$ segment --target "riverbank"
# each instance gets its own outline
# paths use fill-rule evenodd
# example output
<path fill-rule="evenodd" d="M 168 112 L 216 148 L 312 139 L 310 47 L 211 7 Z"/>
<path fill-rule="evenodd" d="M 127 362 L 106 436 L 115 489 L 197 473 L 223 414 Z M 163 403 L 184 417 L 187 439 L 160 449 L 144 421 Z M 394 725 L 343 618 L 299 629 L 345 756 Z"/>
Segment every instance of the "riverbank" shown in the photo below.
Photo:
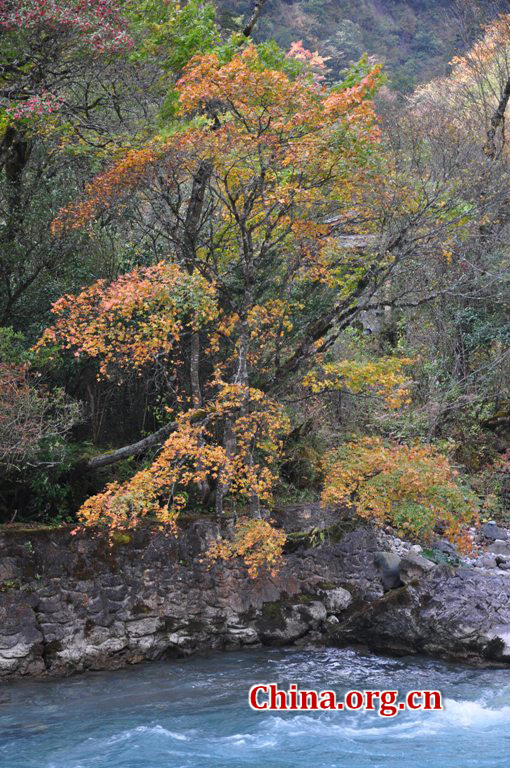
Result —
<path fill-rule="evenodd" d="M 354 645 L 390 654 L 420 653 L 477 664 L 510 664 L 510 578 L 508 571 L 445 557 L 437 564 L 414 547 L 370 526 L 343 531 L 334 525 L 334 517 L 313 504 L 280 512 L 278 522 L 292 533 L 292 545 L 279 576 L 250 580 L 241 566 L 235 563 L 208 565 L 203 553 L 218 534 L 228 532 L 229 520 L 222 525 L 207 519 L 185 520 L 177 538 L 140 529 L 128 535 L 119 535 L 111 548 L 104 536 L 79 533 L 73 537 L 69 529 L 2 530 L 0 534 L 0 676 L 6 680 L 25 676 L 66 675 L 89 670 L 113 669 L 146 660 L 248 646 Z"/>

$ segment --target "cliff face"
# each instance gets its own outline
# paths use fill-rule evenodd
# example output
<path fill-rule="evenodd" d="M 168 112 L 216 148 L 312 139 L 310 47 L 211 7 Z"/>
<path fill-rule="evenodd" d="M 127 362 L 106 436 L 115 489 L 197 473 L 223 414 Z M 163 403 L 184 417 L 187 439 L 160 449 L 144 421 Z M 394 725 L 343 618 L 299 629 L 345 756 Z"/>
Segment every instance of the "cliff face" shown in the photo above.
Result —
<path fill-rule="evenodd" d="M 145 660 L 212 649 L 230 649 L 257 644 L 276 645 L 318 643 L 359 645 L 393 653 L 426 653 L 473 662 L 510 663 L 510 576 L 500 571 L 434 565 L 397 539 L 367 527 L 331 537 L 326 531 L 324 543 L 317 547 L 304 544 L 288 554 L 284 568 L 276 578 L 249 579 L 240 564 L 208 566 L 200 560 L 211 539 L 218 534 L 218 524 L 205 520 L 186 523 L 177 539 L 140 530 L 109 547 L 104 538 L 81 534 L 73 538 L 67 530 L 0 533 L 0 678 L 15 678 L 25 675 L 63 675 L 90 669 L 109 669 Z M 306 511 L 300 528 L 327 526 L 331 523 L 317 507 Z M 296 511 L 280 520 L 296 529 Z"/>

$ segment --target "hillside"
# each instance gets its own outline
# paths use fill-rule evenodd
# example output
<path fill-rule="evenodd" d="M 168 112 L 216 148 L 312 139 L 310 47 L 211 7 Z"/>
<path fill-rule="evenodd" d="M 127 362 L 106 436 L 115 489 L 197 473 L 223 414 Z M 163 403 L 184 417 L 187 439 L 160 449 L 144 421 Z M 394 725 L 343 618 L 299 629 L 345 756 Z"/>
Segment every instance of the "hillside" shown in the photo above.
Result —
<path fill-rule="evenodd" d="M 271 38 L 287 48 L 293 40 L 303 39 L 305 46 L 329 58 L 328 65 L 334 79 L 343 68 L 366 52 L 384 62 L 392 86 L 403 91 L 409 91 L 417 84 L 445 72 L 450 59 L 475 36 L 484 20 L 491 20 L 504 6 L 493 0 L 481 0 L 477 3 L 464 0 L 268 0 L 260 20 L 256 37 L 261 40 Z M 250 0 L 216 0 L 224 24 L 235 23 L 236 17 L 246 16 L 251 5 Z"/>

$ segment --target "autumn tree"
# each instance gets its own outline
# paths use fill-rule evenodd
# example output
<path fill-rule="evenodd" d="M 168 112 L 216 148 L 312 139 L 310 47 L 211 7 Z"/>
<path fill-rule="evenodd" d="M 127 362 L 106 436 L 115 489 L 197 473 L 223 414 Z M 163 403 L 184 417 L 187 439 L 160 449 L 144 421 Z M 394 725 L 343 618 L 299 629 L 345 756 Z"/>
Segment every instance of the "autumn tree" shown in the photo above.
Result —
<path fill-rule="evenodd" d="M 84 199 L 63 209 L 52 227 L 55 235 L 88 226 L 105 214 L 117 217 L 122 227 L 126 211 L 139 213 L 139 224 L 156 243 L 155 254 L 167 253 L 159 269 L 180 269 L 181 280 L 200 280 L 215 296 L 215 316 L 203 325 L 188 321 L 179 331 L 163 323 L 164 331 L 180 349 L 179 369 L 187 369 L 187 376 L 175 375 L 180 389 L 168 395 L 169 406 L 176 416 L 157 462 L 121 487 L 114 486 L 85 505 L 82 513 L 92 521 L 111 519 L 123 524 L 163 503 L 165 517 L 187 504 L 190 488 L 221 514 L 227 498 L 244 500 L 253 513 L 269 499 L 275 476 L 271 468 L 288 421 L 278 397 L 292 377 L 315 356 L 338 316 L 351 317 L 356 299 L 363 292 L 372 263 L 338 247 L 328 216 L 359 207 L 359 189 L 378 172 L 377 149 L 379 134 L 370 98 L 377 84 L 378 70 L 361 73 L 342 88 L 328 89 L 316 73 L 321 61 L 303 54 L 299 45 L 286 58 L 274 48 L 247 44 L 237 49 L 230 47 L 192 59 L 177 84 L 178 116 L 168 137 L 155 137 L 145 148 L 132 150 L 88 185 Z M 64 306 L 68 309 L 46 335 L 45 342 L 59 341 L 77 354 L 98 357 L 100 374 L 108 375 L 108 359 L 117 355 L 117 339 L 122 339 L 125 361 L 149 363 L 169 351 L 159 333 L 132 331 L 135 349 L 131 349 L 124 329 L 120 337 L 110 324 L 134 302 L 149 273 L 132 273 L 111 286 L 97 285 L 55 307 L 58 316 Z M 366 374 L 373 384 L 389 374 L 392 364 Z M 159 326 L 152 300 L 143 307 L 152 315 L 147 327 Z M 387 382 L 386 392 L 403 384 L 399 378 Z M 351 374 L 351 384 L 361 389 L 360 374 Z M 128 316 L 139 330 L 141 319 L 135 313 Z M 161 290 L 161 274 L 148 292 Z M 130 300 L 121 286 L 129 286 Z"/>

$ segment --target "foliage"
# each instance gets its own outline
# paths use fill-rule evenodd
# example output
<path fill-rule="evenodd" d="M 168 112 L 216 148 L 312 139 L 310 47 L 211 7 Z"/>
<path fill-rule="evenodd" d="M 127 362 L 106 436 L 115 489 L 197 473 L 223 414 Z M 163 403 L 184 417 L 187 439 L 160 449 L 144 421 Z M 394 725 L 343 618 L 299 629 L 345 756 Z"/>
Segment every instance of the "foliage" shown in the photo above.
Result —
<path fill-rule="evenodd" d="M 132 55 L 135 59 L 158 56 L 163 58 L 164 69 L 171 73 L 178 72 L 187 64 L 194 55 L 201 54 L 216 47 L 221 43 L 214 6 L 210 3 L 192 0 L 183 5 L 165 0 L 136 0 L 136 2 L 128 2 L 125 8 L 138 43 Z"/>
<path fill-rule="evenodd" d="M 79 408 L 60 390 L 45 392 L 42 386 L 31 377 L 26 366 L 0 363 L 0 462 L 4 467 L 21 469 L 31 464 L 42 464 L 51 465 L 60 462 L 63 448 L 63 439 L 79 418 Z"/>
<path fill-rule="evenodd" d="M 178 266 L 162 262 L 152 267 L 132 270 L 107 286 L 104 281 L 97 281 L 77 296 L 64 296 L 53 305 L 52 312 L 58 318 L 56 323 L 44 333 L 36 349 L 48 345 L 70 350 L 77 356 L 82 355 L 99 360 L 99 370 L 102 376 L 114 376 L 113 372 L 128 368 L 136 369 L 155 361 L 160 356 L 169 355 L 179 339 L 185 326 L 195 329 L 214 319 L 216 314 L 214 290 L 197 274 L 189 275 L 181 271 Z"/>
<path fill-rule="evenodd" d="M 480 16 L 492 18 L 497 14 L 500 3 L 486 0 L 476 3 L 476 15 L 470 16 L 470 5 L 463 4 L 462 15 L 454 0 L 429 0 L 423 3 L 416 0 L 341 0 L 297 0 L 291 4 L 284 0 L 274 0 L 264 11 L 257 33 L 257 39 L 273 38 L 286 49 L 295 39 L 302 39 L 306 47 L 312 50 L 318 49 L 320 55 L 326 58 L 332 81 L 341 79 L 345 70 L 365 52 L 383 62 L 393 88 L 409 93 L 416 84 L 442 74 L 456 47 L 463 44 L 462 33 L 462 20 L 467 22 L 465 36 L 468 40 L 476 36 L 480 25 Z M 248 0 L 222 0 L 219 4 L 220 18 L 248 14 L 250 7 Z"/>
<path fill-rule="evenodd" d="M 70 61 L 74 61 L 76 66 L 81 67 L 80 57 L 96 54 L 105 55 L 128 49 L 132 42 L 127 31 L 127 24 L 120 11 L 120 7 L 116 0 L 40 0 L 2 0 L 0 7 L 0 26 L 5 44 L 2 53 L 3 64 L 2 79 L 11 100 L 6 112 L 14 121 L 39 115 L 47 115 L 62 107 L 66 94 L 63 85 L 69 78 Z"/>
<path fill-rule="evenodd" d="M 432 15 L 449 1 L 333 4 L 310 0 L 264 6 L 258 42 L 245 37 L 242 21 L 227 14 L 206 2 L 83 0 L 0 0 L 0 302 L 1 434 L 8 471 L 0 488 L 0 504 L 7 515 L 67 516 L 71 507 L 86 525 L 107 527 L 118 536 L 144 519 L 174 532 L 181 510 L 240 515 L 232 540 L 215 543 L 216 559 L 242 557 L 252 576 L 265 568 L 277 570 L 284 538 L 261 514 L 276 494 L 318 494 L 321 462 L 327 470 L 324 500 L 355 502 L 363 516 L 427 539 L 442 526 L 459 541 L 478 504 L 437 446 L 447 447 L 452 460 L 476 473 L 475 486 L 489 514 L 505 514 L 509 412 L 508 256 L 510 171 L 502 110 L 508 81 L 508 16 L 498 17 L 468 51 L 459 50 L 449 77 L 433 81 L 405 103 L 385 87 L 386 77 L 370 53 L 388 61 L 389 84 L 405 89 L 446 57 L 452 36 Z M 291 23 L 296 32 L 281 48 L 266 36 L 277 15 L 284 38 Z M 482 19 L 460 30 L 469 40 Z"/>
<path fill-rule="evenodd" d="M 135 527 L 143 516 L 151 516 L 161 523 L 173 525 L 178 512 L 186 508 L 203 483 L 214 479 L 228 488 L 230 496 L 247 504 L 253 497 L 268 502 L 275 479 L 271 466 L 278 454 L 280 447 L 279 437 L 287 429 L 287 420 L 276 403 L 269 401 L 259 390 L 218 382 L 214 397 L 207 407 L 198 411 L 190 409 L 178 417 L 175 430 L 165 443 L 158 457 L 150 467 L 139 472 L 124 484 L 111 483 L 103 493 L 86 500 L 80 511 L 80 519 L 89 526 L 106 525 L 111 528 Z M 235 453 L 214 438 L 224 419 L 228 419 L 232 440 L 236 448 Z M 263 461 L 256 462 L 252 459 L 255 447 Z"/>
<path fill-rule="evenodd" d="M 176 414 L 175 428 L 155 462 L 123 485 L 114 484 L 85 503 L 80 514 L 88 524 L 133 525 L 146 514 L 171 523 L 177 510 L 208 496 L 221 513 L 225 497 L 254 506 L 269 502 L 275 476 L 270 467 L 280 448 L 280 435 L 288 428 L 284 409 L 270 396 L 282 352 L 295 339 L 294 320 L 299 320 L 302 304 L 297 300 L 306 282 L 329 289 L 342 283 L 335 266 L 341 258 L 320 213 L 332 204 L 353 205 L 356 186 L 370 170 L 370 146 L 376 146 L 379 136 L 372 105 L 367 96 L 374 87 L 378 71 L 371 72 L 350 88 L 335 93 L 320 85 L 305 67 L 288 71 L 267 67 L 273 49 L 247 45 L 224 61 L 216 52 L 193 58 L 177 83 L 181 124 L 170 136 L 128 153 L 87 187 L 85 199 L 62 210 L 53 227 L 56 235 L 81 227 L 109 208 L 118 216 L 125 196 L 169 202 L 166 214 L 175 222 L 174 252 L 165 262 L 121 276 L 110 285 L 96 283 L 76 297 L 63 297 L 52 310 L 60 317 L 41 340 L 98 360 L 100 376 L 109 375 L 114 367 L 136 368 L 155 363 L 175 349 L 175 391 L 170 406 Z M 192 337 L 209 363 L 206 376 L 192 359 L 188 382 L 185 356 L 178 347 Z M 202 176 L 206 181 L 184 217 L 180 208 Z M 194 205 L 207 211 L 207 219 L 194 221 L 194 231 L 186 228 Z M 268 291 L 264 275 L 271 269 L 276 290 Z M 158 185 L 162 173 L 168 181 L 164 198 Z"/>
<path fill-rule="evenodd" d="M 12 327 L 0 327 L 0 363 L 13 364 L 18 364 L 22 363 L 25 356 L 25 340 L 23 334 L 15 331 Z"/>
<path fill-rule="evenodd" d="M 207 559 L 213 563 L 219 560 L 230 560 L 240 557 L 246 567 L 250 578 L 254 579 L 267 571 L 274 577 L 281 568 L 283 551 L 286 540 L 285 532 L 276 528 L 267 520 L 242 517 L 236 523 L 233 537 L 216 539 L 209 547 L 207 553 Z"/>
<path fill-rule="evenodd" d="M 387 357 L 368 361 L 345 360 L 323 363 L 320 369 L 309 372 L 304 379 L 304 384 L 315 393 L 338 390 L 344 390 L 353 394 L 368 393 L 373 392 L 377 395 L 383 397 L 388 407 L 394 409 L 411 402 L 410 398 L 409 381 L 403 372 L 403 368 L 414 363 L 414 359 L 406 358 Z"/>
<path fill-rule="evenodd" d="M 452 467 L 448 459 L 432 446 L 416 444 L 409 446 L 388 443 L 377 437 L 365 437 L 343 445 L 324 458 L 325 477 L 322 498 L 324 503 L 354 503 L 358 515 L 363 518 L 392 525 L 400 535 L 416 538 L 426 542 L 430 540 L 436 526 L 440 525 L 446 536 L 464 548 L 469 548 L 468 527 L 477 521 L 479 504 L 476 496 L 462 483 L 457 470 Z"/>

